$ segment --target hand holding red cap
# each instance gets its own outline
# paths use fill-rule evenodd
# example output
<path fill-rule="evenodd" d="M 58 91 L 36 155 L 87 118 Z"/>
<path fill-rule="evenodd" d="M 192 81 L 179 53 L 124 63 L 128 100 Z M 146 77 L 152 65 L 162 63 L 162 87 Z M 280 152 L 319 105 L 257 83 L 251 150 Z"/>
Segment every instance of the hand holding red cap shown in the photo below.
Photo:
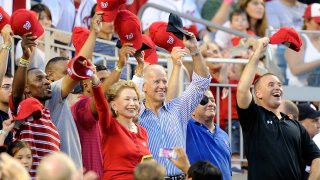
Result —
<path fill-rule="evenodd" d="M 293 28 L 287 27 L 282 27 L 274 34 L 270 37 L 270 44 L 283 44 L 291 49 L 298 52 L 300 49 L 302 45 L 302 41 L 300 36 Z"/>
<path fill-rule="evenodd" d="M 94 72 L 94 67 L 91 61 L 86 58 L 82 56 L 76 56 L 76 57 L 72 59 L 69 61 L 67 70 L 68 74 L 69 75 L 74 79 L 78 81 L 81 80 L 90 79 Z"/>

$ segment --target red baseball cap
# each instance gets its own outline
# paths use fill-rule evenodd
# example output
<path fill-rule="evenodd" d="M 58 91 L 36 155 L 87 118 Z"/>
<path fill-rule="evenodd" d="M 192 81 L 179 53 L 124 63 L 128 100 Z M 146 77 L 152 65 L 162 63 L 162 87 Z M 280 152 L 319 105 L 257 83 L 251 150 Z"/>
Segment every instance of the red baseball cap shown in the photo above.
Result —
<path fill-rule="evenodd" d="M 122 44 L 128 43 L 132 43 L 134 48 L 138 51 L 142 46 L 142 38 L 140 21 L 136 15 L 127 10 L 120 10 L 117 15 L 114 22 L 114 28 L 118 35 Z"/>
<path fill-rule="evenodd" d="M 320 23 L 320 4 L 318 3 L 314 3 L 309 5 L 308 5 L 306 9 L 305 8 L 304 18 L 310 18 L 314 19 L 315 22 Z"/>
<path fill-rule="evenodd" d="M 76 80 L 83 80 L 88 79 L 92 76 L 94 71 L 91 61 L 86 58 L 82 56 L 77 56 L 75 57 L 69 61 L 67 71 L 68 75 L 72 76 L 70 77 Z M 85 60 L 87 64 L 85 66 L 84 63 Z"/>
<path fill-rule="evenodd" d="M 148 45 L 151 49 L 148 49 L 144 50 L 145 55 L 144 56 L 144 61 L 147 62 L 151 64 L 156 64 L 158 61 L 158 55 L 156 51 L 156 46 L 154 42 L 153 42 L 149 36 L 143 34 L 142 36 L 142 40 L 144 44 Z"/>
<path fill-rule="evenodd" d="M 41 116 L 42 111 L 44 107 L 38 99 L 30 97 L 32 98 L 28 98 L 20 102 L 19 107 L 18 105 L 17 116 L 13 119 L 16 120 L 23 120 L 31 116 L 35 117 L 36 118 L 40 118 Z"/>
<path fill-rule="evenodd" d="M 10 24 L 10 16 L 6 13 L 2 7 L 0 7 L 0 32 L 6 24 Z"/>
<path fill-rule="evenodd" d="M 302 45 L 302 41 L 300 36 L 297 32 L 297 31 L 292 28 L 288 27 L 282 27 L 274 34 L 270 37 L 270 39 L 269 43 L 272 44 L 283 44 L 291 49 L 298 52 L 300 49 Z"/>
<path fill-rule="evenodd" d="M 78 54 L 86 41 L 90 33 L 90 32 L 87 28 L 81 27 L 74 27 L 72 35 L 72 43 L 74 46 L 76 50 L 76 54 Z"/>
<path fill-rule="evenodd" d="M 102 21 L 105 22 L 110 22 L 114 21 L 115 18 L 119 10 L 120 5 L 125 4 L 126 2 L 126 0 L 97 0 L 96 12 L 98 12 L 100 11 L 105 13 L 102 16 Z"/>
<path fill-rule="evenodd" d="M 149 28 L 149 32 L 151 40 L 158 46 L 165 49 L 170 52 L 172 51 L 173 47 L 177 47 L 176 46 L 183 48 L 185 47 L 183 43 L 183 41 L 176 37 L 173 33 L 169 32 L 166 31 L 167 27 L 167 23 L 163 22 L 155 22 L 151 24 Z"/>
<path fill-rule="evenodd" d="M 34 13 L 28 10 L 24 9 L 19 9 L 13 12 L 10 20 L 10 24 L 14 34 L 16 35 L 23 36 L 25 33 L 32 32 L 32 35 L 35 36 L 40 37 L 44 32 L 44 30 L 42 26 L 39 22 L 37 18 Z"/>

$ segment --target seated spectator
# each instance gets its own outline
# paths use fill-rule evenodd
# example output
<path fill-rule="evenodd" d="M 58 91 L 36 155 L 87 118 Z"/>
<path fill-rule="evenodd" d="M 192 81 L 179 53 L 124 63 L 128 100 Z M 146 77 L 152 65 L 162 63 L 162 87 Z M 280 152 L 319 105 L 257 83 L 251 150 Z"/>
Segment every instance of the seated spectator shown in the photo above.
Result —
<path fill-rule="evenodd" d="M 188 171 L 187 176 L 187 180 L 202 180 L 207 179 L 222 180 L 222 175 L 219 169 L 207 161 L 199 161 L 193 164 L 192 164 Z"/>
<path fill-rule="evenodd" d="M 13 142 L 12 142 L 8 148 L 7 153 L 13 157 L 13 158 L 18 160 L 26 169 L 28 171 L 33 171 L 34 174 L 35 169 L 31 169 L 31 168 L 33 164 L 33 156 L 31 148 L 26 142 L 18 140 L 17 140 Z"/>
<path fill-rule="evenodd" d="M 266 14 L 268 22 L 273 28 L 277 28 L 284 27 L 284 26 L 291 27 L 297 30 L 300 30 L 303 26 L 303 15 L 305 11 L 305 9 L 307 5 L 302 3 L 297 0 L 273 0 L 269 2 L 266 2 Z"/>
<path fill-rule="evenodd" d="M 311 138 L 312 138 L 319 133 L 320 127 L 320 111 L 318 111 L 314 105 L 309 103 L 303 103 L 297 105 L 299 110 L 299 119 L 300 123 L 304 126 Z"/>
<path fill-rule="evenodd" d="M 285 57 L 288 65 L 286 71 L 286 75 L 288 79 L 288 85 L 301 87 L 308 86 L 320 86 L 320 46 L 318 42 L 320 39 L 319 33 L 306 33 L 302 34 L 302 45 L 299 52 L 294 51 L 288 48 L 285 52 Z M 320 30 L 320 24 L 319 26 L 320 21 L 318 19 L 320 16 L 316 15 L 316 13 L 320 13 L 320 4 L 315 3 L 308 6 L 304 14 L 304 25 L 302 29 L 305 30 L 316 31 Z"/>
<path fill-rule="evenodd" d="M 299 117 L 299 110 L 296 104 L 289 100 L 284 100 L 286 99 L 282 100 L 281 105 L 280 103 L 279 111 L 287 115 L 290 119 L 295 120 L 300 120 L 298 119 Z"/>
<path fill-rule="evenodd" d="M 248 17 L 245 11 L 240 9 L 235 9 L 235 10 L 231 12 L 230 17 L 230 27 L 233 29 L 237 30 L 241 32 L 250 34 L 251 35 L 255 36 L 254 32 L 248 30 L 249 26 Z M 240 40 L 242 37 L 235 36 L 231 38 L 231 39 L 233 46 L 237 46 L 238 45 Z"/>
<path fill-rule="evenodd" d="M 157 163 L 156 161 L 152 160 L 147 160 L 149 161 L 144 161 L 139 164 L 139 165 L 135 167 L 134 174 L 134 180 L 144 180 L 148 179 L 157 180 L 163 180 L 165 176 L 165 171 L 164 167 Z"/>
<path fill-rule="evenodd" d="M 255 35 L 263 37 L 265 36 L 266 29 L 268 28 L 267 20 L 266 18 L 265 5 L 263 0 L 239 0 L 238 3 L 238 8 L 246 11 L 246 12 L 248 16 L 249 26 L 248 30 L 252 31 Z M 231 35 L 226 33 L 222 31 L 217 31 L 217 33 L 215 37 L 215 41 L 220 47 L 224 49 L 229 48 L 233 45 L 231 43 L 229 40 Z M 226 27 L 230 27 L 230 20 L 223 25 Z"/>

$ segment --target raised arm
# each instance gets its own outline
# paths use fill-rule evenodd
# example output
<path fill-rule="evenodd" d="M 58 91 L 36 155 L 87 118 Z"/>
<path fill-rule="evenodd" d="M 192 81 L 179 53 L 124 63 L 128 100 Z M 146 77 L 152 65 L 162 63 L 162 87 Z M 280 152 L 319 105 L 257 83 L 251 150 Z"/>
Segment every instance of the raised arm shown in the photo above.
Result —
<path fill-rule="evenodd" d="M 10 119 L 3 121 L 2 125 L 3 124 L 2 132 L 3 131 L 0 135 L 0 146 L 3 146 L 4 144 L 4 142 L 9 132 L 13 129 L 14 125 L 14 122 Z"/>
<path fill-rule="evenodd" d="M 228 19 L 230 10 L 232 6 L 233 0 L 224 0 L 216 13 L 212 18 L 211 21 L 215 23 L 221 24 L 225 23 Z"/>
<path fill-rule="evenodd" d="M 144 67 L 149 65 L 149 63 L 145 62 L 144 61 L 144 53 L 143 51 L 139 51 L 134 55 L 137 62 L 138 63 L 136 68 L 134 76 L 133 75 L 132 80 L 135 84 L 136 83 L 137 86 L 140 94 L 143 93 L 142 88 L 144 81 L 143 77 L 143 73 Z"/>
<path fill-rule="evenodd" d="M 186 48 L 188 48 L 192 57 L 193 63 L 193 67 L 194 71 L 196 74 L 205 78 L 208 78 L 209 76 L 209 71 L 206 65 L 206 63 L 204 59 L 201 54 L 197 44 L 197 40 L 195 36 L 191 33 L 190 34 L 191 36 L 189 40 L 184 40 L 184 45 L 185 43 Z"/>
<path fill-rule="evenodd" d="M 116 67 L 112 72 L 108 78 L 106 79 L 102 85 L 102 90 L 105 95 L 109 88 L 109 87 L 113 85 L 115 83 L 119 81 L 121 73 L 122 68 L 125 66 L 127 61 L 129 57 L 129 55 L 133 55 L 136 51 L 132 46 L 132 44 L 124 44 L 120 50 L 119 53 L 119 60 L 117 63 Z M 95 99 L 91 99 L 90 105 L 91 109 L 91 112 L 94 116 L 98 114 L 95 103 Z"/>
<path fill-rule="evenodd" d="M 99 115 L 99 122 L 101 130 L 103 133 L 107 133 L 108 129 L 110 129 L 111 123 L 111 113 L 109 109 L 108 104 L 105 97 L 101 87 L 100 82 L 97 76 L 94 74 L 91 79 L 92 83 L 92 90 L 94 98 L 95 106 L 97 107 L 95 107 Z"/>
<path fill-rule="evenodd" d="M 175 47 L 172 49 L 171 56 L 173 67 L 168 84 L 166 101 L 169 101 L 179 96 L 179 90 L 180 84 L 183 83 L 179 81 L 179 77 L 181 69 L 182 63 L 182 59 L 186 54 L 187 56 L 187 52 L 186 50 L 181 48 L 182 47 Z"/>
<path fill-rule="evenodd" d="M 269 39 L 265 37 L 257 40 L 251 39 L 248 40 L 248 43 L 253 47 L 254 51 L 253 55 L 250 57 L 249 61 L 245 67 L 240 78 L 237 90 L 237 103 L 240 108 L 244 109 L 248 108 L 252 100 L 252 95 L 250 89 L 256 73 L 257 73 L 258 63 L 259 65 L 259 59 L 263 53 L 264 53 L 269 42 Z"/>
<path fill-rule="evenodd" d="M 101 18 L 102 12 L 97 12 L 94 16 L 91 21 L 90 32 L 89 36 L 81 49 L 79 53 L 79 56 L 83 56 L 87 58 L 87 59 L 91 59 L 92 57 L 93 51 L 95 46 L 96 40 L 97 35 L 101 29 L 102 23 L 101 25 L 102 16 Z M 62 98 L 64 98 L 74 89 L 78 82 L 78 81 L 72 78 L 68 75 L 67 75 L 63 77 L 61 88 L 61 94 Z"/>
<path fill-rule="evenodd" d="M 34 47 L 35 49 L 36 43 L 33 41 L 37 38 L 36 36 L 32 36 L 32 33 L 27 33 L 22 36 L 22 40 L 21 44 L 23 51 L 23 55 L 19 60 L 18 68 L 17 69 L 14 76 L 12 88 L 12 99 L 15 109 L 17 108 L 19 103 L 23 100 L 24 96 L 24 89 L 26 84 L 27 76 L 27 69 L 30 62 L 30 58 L 32 54 Z"/>
<path fill-rule="evenodd" d="M 8 58 L 10 50 L 12 46 L 12 41 L 13 41 L 12 37 L 12 33 L 11 26 L 7 24 L 8 25 L 5 25 L 1 31 L 1 34 L 3 38 L 4 42 L 0 50 L 0 84 L 2 84 L 3 78 L 5 75 L 7 67 L 8 62 Z"/>

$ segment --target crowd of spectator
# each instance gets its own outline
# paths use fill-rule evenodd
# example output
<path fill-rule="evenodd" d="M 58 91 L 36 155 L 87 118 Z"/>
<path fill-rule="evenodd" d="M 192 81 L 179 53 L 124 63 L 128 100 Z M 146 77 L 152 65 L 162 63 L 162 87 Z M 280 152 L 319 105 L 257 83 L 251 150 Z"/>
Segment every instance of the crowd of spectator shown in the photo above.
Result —
<path fill-rule="evenodd" d="M 320 44 L 318 33 L 320 29 L 320 2 L 313 2 L 293 0 L 84 0 L 25 0 L 18 3 L 14 0 L 0 0 L 0 22 L 1 38 L 0 61 L 0 152 L 0 179 L 204 179 L 231 179 L 234 173 L 247 173 L 249 179 L 320 179 L 320 154 L 319 145 L 320 113 L 317 102 L 294 102 L 283 99 L 283 85 L 302 87 L 311 86 L 318 87 L 320 83 Z M 214 23 L 250 36 L 246 39 L 178 16 L 173 12 L 178 12 Z M 139 20 L 138 11 L 147 2 L 170 8 L 173 14 L 153 8 L 147 8 Z M 210 58 L 229 59 L 248 59 L 248 63 L 212 63 Z M 159 63 L 159 52 L 167 53 L 172 65 L 169 72 L 166 65 Z M 48 40 L 61 46 L 47 48 Z M 135 60 L 134 66 L 128 62 L 130 58 Z M 188 84 L 182 93 L 180 89 L 184 84 Z M 185 57 L 191 57 L 191 62 L 185 61 Z M 179 77 L 182 73 L 185 77 L 182 82 Z M 75 48 L 74 52 L 63 47 Z M 246 157 L 248 164 L 241 162 Z M 243 149 L 245 156 L 240 156 Z"/>

